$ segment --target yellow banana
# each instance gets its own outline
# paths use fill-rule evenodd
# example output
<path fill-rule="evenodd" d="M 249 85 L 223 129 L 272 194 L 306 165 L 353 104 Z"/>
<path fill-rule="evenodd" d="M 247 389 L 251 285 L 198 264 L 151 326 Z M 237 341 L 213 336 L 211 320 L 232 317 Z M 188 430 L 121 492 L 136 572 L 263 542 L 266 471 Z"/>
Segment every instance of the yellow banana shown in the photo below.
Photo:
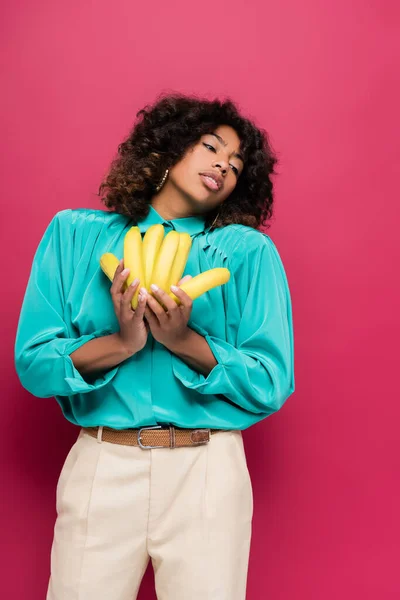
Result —
<path fill-rule="evenodd" d="M 153 268 L 157 258 L 165 233 L 164 226 L 161 224 L 154 224 L 148 228 L 143 238 L 143 254 L 144 276 L 145 281 L 143 287 L 149 290 Z"/>
<path fill-rule="evenodd" d="M 137 286 L 131 302 L 131 305 L 134 310 L 138 307 L 138 298 L 140 287 L 144 285 L 143 247 L 142 239 L 140 230 L 138 226 L 132 226 L 125 235 L 124 240 L 124 268 L 129 268 L 130 271 L 126 281 L 128 287 L 136 277 L 140 280 Z"/>
<path fill-rule="evenodd" d="M 171 269 L 168 283 L 165 289 L 169 294 L 170 291 L 170 286 L 178 283 L 182 277 L 189 255 L 192 243 L 192 239 L 189 233 L 183 232 L 179 233 L 180 237 L 178 249 Z"/>
<path fill-rule="evenodd" d="M 171 269 L 175 259 L 180 240 L 180 235 L 176 230 L 172 230 L 166 234 L 163 240 L 154 265 L 150 283 L 154 283 L 168 293 L 168 285 Z M 154 296 L 153 291 L 149 288 L 148 292 Z"/>
<path fill-rule="evenodd" d="M 214 268 L 203 272 L 182 283 L 179 287 L 181 289 L 193 300 L 211 289 L 227 282 L 230 278 L 230 272 L 227 268 L 223 268 Z M 169 292 L 169 294 L 174 301 L 179 305 L 182 304 L 180 300 L 173 292 Z"/>
<path fill-rule="evenodd" d="M 119 265 L 119 261 L 117 257 L 112 253 L 104 253 L 100 259 L 100 264 L 103 271 L 107 276 L 112 283 L 117 268 Z M 123 292 L 127 289 L 126 279 L 122 287 Z"/>
<path fill-rule="evenodd" d="M 146 287 L 149 293 L 153 295 L 149 285 L 154 282 L 162 289 L 179 305 L 181 301 L 170 289 L 169 285 L 176 285 L 181 278 L 186 266 L 192 243 L 192 239 L 188 233 L 179 233 L 173 229 L 164 237 L 164 227 L 160 224 L 156 224 L 148 229 L 142 241 L 140 230 L 137 226 L 131 227 L 126 234 L 124 240 L 124 267 L 131 270 L 123 285 L 123 293 L 137 276 L 140 281 L 131 303 L 133 310 L 137 309 L 139 288 Z M 230 278 L 230 271 L 226 268 L 213 268 L 197 275 L 186 281 L 179 286 L 193 300 L 211 289 L 227 282 Z M 112 282 L 119 263 L 118 258 L 113 254 L 109 252 L 103 254 L 100 259 L 100 267 Z"/>

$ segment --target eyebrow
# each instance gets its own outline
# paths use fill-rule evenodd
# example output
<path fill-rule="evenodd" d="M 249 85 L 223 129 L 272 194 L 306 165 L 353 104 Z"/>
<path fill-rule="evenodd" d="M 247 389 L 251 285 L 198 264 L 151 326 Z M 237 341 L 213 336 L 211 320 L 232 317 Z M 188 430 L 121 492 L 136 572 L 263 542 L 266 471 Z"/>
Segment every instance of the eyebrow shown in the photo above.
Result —
<path fill-rule="evenodd" d="M 215 136 L 222 145 L 226 146 L 227 144 L 223 139 L 222 137 L 215 133 L 211 133 L 209 134 Z M 244 159 L 242 155 L 238 153 L 233 153 L 233 156 L 237 157 L 239 159 L 244 163 Z"/>

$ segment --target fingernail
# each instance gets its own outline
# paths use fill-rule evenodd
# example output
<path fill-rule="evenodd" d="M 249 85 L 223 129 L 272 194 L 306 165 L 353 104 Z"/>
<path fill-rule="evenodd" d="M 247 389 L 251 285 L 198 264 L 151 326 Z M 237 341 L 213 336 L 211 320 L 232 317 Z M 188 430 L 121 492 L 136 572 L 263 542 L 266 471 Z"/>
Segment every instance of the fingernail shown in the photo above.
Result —
<path fill-rule="evenodd" d="M 129 271 L 129 268 L 125 268 L 121 273 L 122 275 L 126 275 Z"/>
<path fill-rule="evenodd" d="M 132 286 L 132 287 L 136 285 L 139 281 L 138 277 L 137 279 L 136 277 L 130 285 Z"/>
<path fill-rule="evenodd" d="M 178 287 L 174 285 L 172 285 L 171 284 L 170 289 L 174 292 L 178 291 Z"/>
<path fill-rule="evenodd" d="M 150 286 L 153 291 L 158 291 L 159 288 L 158 287 L 156 284 L 151 284 L 151 286 Z"/>
<path fill-rule="evenodd" d="M 140 289 L 140 294 L 141 294 L 145 297 L 147 295 L 147 291 L 146 288 L 142 287 Z"/>

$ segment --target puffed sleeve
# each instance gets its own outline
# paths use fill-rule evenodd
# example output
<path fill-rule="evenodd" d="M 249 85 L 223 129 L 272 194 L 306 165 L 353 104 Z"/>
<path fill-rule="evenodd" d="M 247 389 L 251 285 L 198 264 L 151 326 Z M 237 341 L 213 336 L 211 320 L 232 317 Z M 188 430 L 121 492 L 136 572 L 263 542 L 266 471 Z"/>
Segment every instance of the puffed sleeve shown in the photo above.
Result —
<path fill-rule="evenodd" d="M 63 319 L 65 301 L 73 274 L 72 255 L 71 247 L 74 237 L 70 208 L 55 214 L 46 229 L 35 252 L 18 322 L 14 350 L 14 362 L 17 374 L 23 387 L 33 395 L 43 398 L 55 396 L 69 396 L 80 393 L 86 393 L 106 385 L 118 373 L 116 367 L 98 376 L 85 379 L 75 367 L 69 354 L 93 338 L 112 333 L 107 330 L 98 330 L 82 336 L 74 335 L 73 328 Z"/>
<path fill-rule="evenodd" d="M 235 336 L 228 340 L 211 335 L 196 323 L 191 324 L 192 328 L 205 337 L 218 363 L 207 376 L 196 371 L 178 357 L 174 355 L 173 366 L 175 375 L 187 387 L 205 395 L 220 394 L 249 412 L 266 416 L 278 411 L 295 389 L 292 307 L 287 278 L 277 248 L 269 236 L 258 231 L 259 237 L 252 236 L 253 243 L 244 243 L 234 252 L 234 256 L 227 265 L 231 272 L 231 279 L 225 288 L 227 310 L 234 311 L 226 316 L 229 323 L 238 321 Z"/>

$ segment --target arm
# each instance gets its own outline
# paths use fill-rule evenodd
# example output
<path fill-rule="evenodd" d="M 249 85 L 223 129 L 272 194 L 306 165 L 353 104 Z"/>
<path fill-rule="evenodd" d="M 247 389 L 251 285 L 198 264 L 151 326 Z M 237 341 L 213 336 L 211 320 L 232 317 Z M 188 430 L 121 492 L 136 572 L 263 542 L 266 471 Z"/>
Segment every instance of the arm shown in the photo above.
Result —
<path fill-rule="evenodd" d="M 295 389 L 294 376 L 293 331 L 291 300 L 285 272 L 276 247 L 268 236 L 261 234 L 262 238 L 252 238 L 256 244 L 247 239 L 235 253 L 236 261 L 232 258 L 231 271 L 231 280 L 225 285 L 226 305 L 231 308 L 230 323 L 238 315 L 236 331 L 231 328 L 229 341 L 210 335 L 200 326 L 192 322 L 189 326 L 206 339 L 217 362 L 207 376 L 197 372 L 176 355 L 172 357 L 173 372 L 182 384 L 204 395 L 223 395 L 229 400 L 251 413 L 268 415 L 278 410 Z"/>
<path fill-rule="evenodd" d="M 83 376 L 92 374 L 99 371 L 107 370 L 114 367 L 133 355 L 135 353 L 128 352 L 122 344 L 118 332 L 93 339 L 87 342 L 70 354 L 71 359 L 75 367 Z"/>
<path fill-rule="evenodd" d="M 211 350 L 210 346 L 204 337 L 192 329 L 188 328 L 188 333 L 186 338 L 175 346 L 168 346 L 169 350 L 175 354 L 195 370 L 200 372 L 204 375 L 207 376 L 217 363 L 216 359 Z"/>
<path fill-rule="evenodd" d="M 16 371 L 23 387 L 37 397 L 68 396 L 80 393 L 86 393 L 107 385 L 117 373 L 117 366 L 95 378 L 91 377 L 90 383 L 85 379 L 76 367 L 70 355 L 83 345 L 96 338 L 103 349 L 107 341 L 110 330 L 99 330 L 77 337 L 63 319 L 65 301 L 73 276 L 72 258 L 73 228 L 70 209 L 66 209 L 57 213 L 48 225 L 36 250 L 20 313 L 15 342 L 14 357 Z M 82 367 L 82 353 L 77 354 L 78 362 Z M 92 354 L 93 344 L 88 349 Z M 100 361 L 104 367 L 105 363 Z"/>

